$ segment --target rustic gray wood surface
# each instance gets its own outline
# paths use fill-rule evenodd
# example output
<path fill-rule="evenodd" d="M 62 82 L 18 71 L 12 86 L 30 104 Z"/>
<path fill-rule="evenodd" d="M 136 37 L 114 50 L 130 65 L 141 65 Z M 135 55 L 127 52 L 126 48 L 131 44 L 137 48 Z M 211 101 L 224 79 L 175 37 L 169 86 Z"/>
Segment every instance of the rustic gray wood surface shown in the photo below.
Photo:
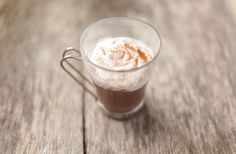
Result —
<path fill-rule="evenodd" d="M 163 153 L 210 153 L 215 154 L 236 153 L 236 5 L 236 1 L 206 0 L 191 1 L 185 0 L 133 0 L 129 1 L 125 0 L 68 0 L 30 0 L 0 0 L 0 128 L 0 153 L 34 154 L 38 153 L 53 154 L 77 153 L 106 154 L 113 154 L 146 153 L 150 154 Z M 94 21 L 107 16 L 133 16 L 145 20 L 158 29 L 162 39 L 162 49 L 147 90 L 146 104 L 142 112 L 130 119 L 122 121 L 113 120 L 104 115 L 97 106 L 95 100 L 61 70 L 59 63 L 63 49 L 68 46 L 74 46 L 78 48 L 80 35 L 85 28 Z"/>

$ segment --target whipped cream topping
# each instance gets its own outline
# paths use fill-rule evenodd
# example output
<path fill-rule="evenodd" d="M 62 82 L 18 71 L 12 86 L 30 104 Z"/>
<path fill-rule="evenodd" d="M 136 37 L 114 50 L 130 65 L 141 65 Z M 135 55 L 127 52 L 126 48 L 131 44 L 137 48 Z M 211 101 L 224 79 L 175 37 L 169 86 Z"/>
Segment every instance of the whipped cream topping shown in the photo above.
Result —
<path fill-rule="evenodd" d="M 102 39 L 96 44 L 96 45 L 94 49 L 90 58 L 91 61 L 96 64 L 102 67 L 115 70 L 128 70 L 133 68 L 137 68 L 145 64 L 150 61 L 153 57 L 153 53 L 151 49 L 146 46 L 143 42 L 127 37 L 110 37 Z"/>

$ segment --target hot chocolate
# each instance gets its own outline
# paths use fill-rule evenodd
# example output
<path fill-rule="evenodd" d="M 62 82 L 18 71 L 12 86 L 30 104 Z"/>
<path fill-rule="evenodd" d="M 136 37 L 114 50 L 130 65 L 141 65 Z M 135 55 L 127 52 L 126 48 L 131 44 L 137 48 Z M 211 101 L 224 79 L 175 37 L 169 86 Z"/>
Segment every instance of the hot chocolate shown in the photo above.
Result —
<path fill-rule="evenodd" d="M 142 87 L 136 90 L 132 91 L 126 91 L 124 90 L 116 91 L 108 89 L 106 89 L 97 85 L 96 85 L 98 97 L 107 109 L 113 112 L 127 112 L 131 110 L 137 106 L 143 101 L 144 97 L 145 89 L 145 85 Z"/>
<path fill-rule="evenodd" d="M 96 45 L 91 55 L 90 60 L 95 64 L 99 66 L 114 71 L 108 71 L 101 69 L 97 69 L 94 75 L 97 77 L 94 79 L 97 90 L 98 97 L 102 104 L 110 111 L 119 113 L 128 112 L 135 108 L 137 106 L 143 101 L 145 89 L 146 82 L 145 75 L 144 76 L 145 71 L 143 70 L 131 72 L 127 70 L 138 68 L 144 65 L 150 61 L 153 57 L 153 53 L 151 49 L 146 46 L 143 42 L 131 38 L 125 37 L 117 37 L 113 38 L 106 38 L 99 41 Z"/>

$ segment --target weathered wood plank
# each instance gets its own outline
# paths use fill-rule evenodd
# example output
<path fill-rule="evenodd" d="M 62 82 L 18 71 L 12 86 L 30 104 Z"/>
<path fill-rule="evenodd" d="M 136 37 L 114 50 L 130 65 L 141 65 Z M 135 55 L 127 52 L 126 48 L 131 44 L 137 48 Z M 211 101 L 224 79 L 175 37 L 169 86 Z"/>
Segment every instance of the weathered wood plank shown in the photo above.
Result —
<path fill-rule="evenodd" d="M 82 14 L 75 19 L 74 16 L 80 12 L 73 6 L 75 5 L 82 11 L 78 1 L 32 1 L 22 1 L 6 0 L 1 2 L 0 29 L 0 64 L 1 68 L 0 75 L 0 153 L 18 153 L 16 154 L 25 153 L 31 154 L 40 153 L 54 153 L 58 154 L 73 153 L 83 153 L 82 114 L 82 89 L 73 82 L 62 70 L 58 64 L 61 58 L 62 50 L 67 46 L 74 45 L 78 45 L 80 32 L 83 27 L 79 24 L 84 20 Z"/>
<path fill-rule="evenodd" d="M 172 1 L 168 0 L 134 1 L 107 1 L 103 0 L 69 1 L 58 0 L 26 1 L 1 0 L 0 5 L 0 64 L 1 68 L 0 75 L 0 153 L 147 153 L 236 153 L 236 123 L 235 119 L 236 113 L 236 83 L 235 42 L 236 38 L 235 21 L 234 1 L 227 1 L 223 2 L 219 0 L 203 1 Z M 106 16 L 119 16 L 134 16 L 146 20 L 158 28 L 162 38 L 162 52 L 147 90 L 147 99 L 145 109 L 132 119 L 121 121 L 112 120 L 101 113 L 92 97 L 83 95 L 83 90 L 62 72 L 58 64 L 61 57 L 61 50 L 65 47 L 72 45 L 78 47 L 79 38 L 82 31 L 89 23 Z"/>
<path fill-rule="evenodd" d="M 219 0 L 203 1 L 172 1 L 168 0 L 150 1 L 140 1 L 92 1 L 94 6 L 90 13 L 91 18 L 98 18 L 108 15 L 126 15 L 138 17 L 143 19 L 158 27 L 162 38 L 162 50 L 147 91 L 147 99 L 145 108 L 137 117 L 124 121 L 119 121 L 111 119 L 102 114 L 92 97 L 86 94 L 85 101 L 85 129 L 86 153 L 95 153 L 161 153 L 236 153 L 236 87 L 235 76 L 236 78 L 236 48 L 235 44 L 236 36 L 235 23 L 226 3 Z"/>

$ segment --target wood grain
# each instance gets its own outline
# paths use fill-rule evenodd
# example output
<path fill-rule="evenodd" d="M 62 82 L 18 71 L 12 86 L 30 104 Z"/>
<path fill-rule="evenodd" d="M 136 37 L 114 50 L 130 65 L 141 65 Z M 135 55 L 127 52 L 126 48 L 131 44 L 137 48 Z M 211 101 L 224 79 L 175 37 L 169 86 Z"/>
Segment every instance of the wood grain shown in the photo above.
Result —
<path fill-rule="evenodd" d="M 163 153 L 210 153 L 215 154 L 236 153 L 236 58 L 236 15 L 234 9 L 235 1 L 205 0 L 194 1 L 182 0 L 173 1 L 169 0 L 151 0 L 147 1 L 139 0 L 122 1 L 108 0 L 43 0 L 37 1 L 23 0 L 19 1 L 9 0 L 0 0 L 0 7 L 0 105 L 0 153 L 6 154 L 15 153 L 48 153 L 90 153 L 113 154 L 146 153 L 150 154 Z M 132 16 L 145 20 L 158 29 L 162 39 L 162 47 L 160 56 L 147 89 L 146 104 L 143 110 L 134 117 L 123 121 L 114 120 L 105 116 L 97 106 L 95 100 L 65 74 L 59 66 L 62 51 L 65 47 L 72 46 L 79 47 L 78 43 L 81 33 L 90 23 L 107 16 Z"/>
<path fill-rule="evenodd" d="M 83 106 L 82 101 L 83 90 L 72 81 L 60 68 L 59 63 L 62 51 L 66 46 L 76 45 L 79 40 L 79 35 L 82 28 L 78 25 L 83 21 L 82 15 L 74 20 L 73 14 L 78 14 L 77 10 L 65 11 L 69 8 L 73 8 L 75 1 L 66 2 L 64 1 L 22 1 L 6 0 L 1 2 L 1 18 L 0 65 L 1 65 L 0 78 L 0 153 L 18 153 L 27 153 L 31 154 L 40 153 L 59 153 L 63 154 L 68 153 L 83 153 L 82 114 Z"/>

